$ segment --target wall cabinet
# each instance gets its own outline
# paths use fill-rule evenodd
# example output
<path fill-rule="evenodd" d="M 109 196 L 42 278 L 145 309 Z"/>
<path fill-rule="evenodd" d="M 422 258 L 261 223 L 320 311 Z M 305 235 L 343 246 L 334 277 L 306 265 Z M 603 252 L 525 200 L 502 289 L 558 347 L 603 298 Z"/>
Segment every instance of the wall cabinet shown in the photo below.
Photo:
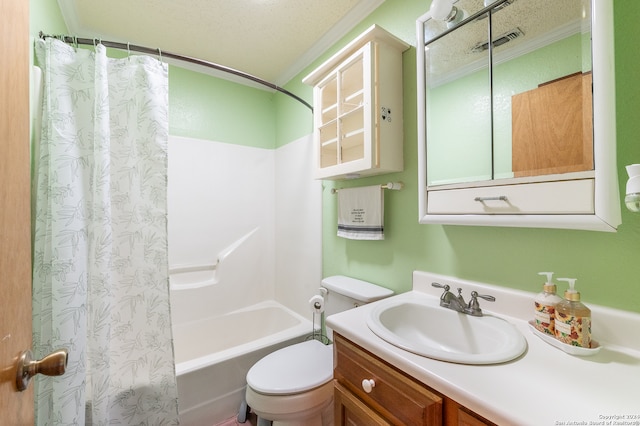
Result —
<path fill-rule="evenodd" d="M 336 425 L 416 425 L 464 425 L 475 426 L 492 424 L 454 401 L 419 382 L 338 334 L 334 333 L 334 351 L 335 367 L 334 371 L 335 395 L 334 401 Z"/>
<path fill-rule="evenodd" d="M 621 220 L 616 152 L 614 59 L 613 52 L 613 0 L 574 2 L 551 22 L 541 12 L 558 4 L 552 0 L 532 0 L 527 2 L 501 1 L 478 3 L 468 12 L 470 17 L 451 27 L 428 12 L 417 20 L 417 50 L 419 222 L 429 224 L 557 228 L 615 232 Z M 506 34 L 500 30 L 517 26 L 516 30 Z"/>
<path fill-rule="evenodd" d="M 407 49 L 408 45 L 383 29 L 375 25 L 360 36 L 303 79 L 303 83 L 314 86 L 314 138 L 316 162 L 315 178 L 320 179 L 339 179 L 394 172 L 403 170 L 402 81 L 402 52 Z"/>

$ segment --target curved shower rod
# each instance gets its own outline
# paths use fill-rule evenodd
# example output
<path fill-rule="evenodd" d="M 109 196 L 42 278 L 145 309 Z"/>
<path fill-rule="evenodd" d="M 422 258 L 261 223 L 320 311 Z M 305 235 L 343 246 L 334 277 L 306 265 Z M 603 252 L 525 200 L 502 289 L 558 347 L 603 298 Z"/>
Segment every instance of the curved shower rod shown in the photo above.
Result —
<path fill-rule="evenodd" d="M 99 43 L 107 47 L 128 51 L 132 51 L 169 58 L 202 66 L 238 76 L 242 78 L 247 79 L 282 93 L 298 101 L 313 111 L 313 107 L 303 99 L 296 95 L 281 87 L 254 76 L 232 68 L 203 60 L 173 53 L 127 43 L 123 43 L 96 39 L 83 38 L 67 35 L 48 35 L 40 31 L 39 36 L 41 39 L 54 38 L 69 44 L 80 45 L 95 45 Z"/>

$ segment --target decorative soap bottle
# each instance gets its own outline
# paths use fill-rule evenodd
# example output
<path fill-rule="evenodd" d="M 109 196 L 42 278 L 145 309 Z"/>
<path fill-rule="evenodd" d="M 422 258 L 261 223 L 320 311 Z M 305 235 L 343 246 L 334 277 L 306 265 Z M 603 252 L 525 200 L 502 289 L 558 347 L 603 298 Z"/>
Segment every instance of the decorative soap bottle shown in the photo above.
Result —
<path fill-rule="evenodd" d="M 556 305 L 555 316 L 555 335 L 558 340 L 566 344 L 587 348 L 591 348 L 591 313 L 590 309 L 580 302 L 580 293 L 575 290 L 575 283 L 576 279 L 562 278 L 558 278 L 558 281 L 565 281 L 569 283 L 569 288 L 565 293 L 565 299 L 560 302 Z"/>
<path fill-rule="evenodd" d="M 546 275 L 547 279 L 543 287 L 543 291 L 538 294 L 535 299 L 535 312 L 534 325 L 537 330 L 543 333 L 555 336 L 555 315 L 556 305 L 563 300 L 556 293 L 556 286 L 552 281 L 553 272 L 540 272 L 539 275 Z"/>

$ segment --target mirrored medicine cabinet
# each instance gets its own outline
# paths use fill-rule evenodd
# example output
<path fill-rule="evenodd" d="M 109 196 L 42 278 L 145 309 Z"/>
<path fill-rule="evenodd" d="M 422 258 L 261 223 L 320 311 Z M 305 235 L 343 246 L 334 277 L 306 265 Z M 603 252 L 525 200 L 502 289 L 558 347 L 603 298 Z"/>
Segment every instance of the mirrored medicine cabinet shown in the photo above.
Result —
<path fill-rule="evenodd" d="M 443 0 L 454 5 L 445 20 L 436 19 L 430 11 L 417 20 L 419 200 L 419 222 L 424 223 L 581 229 L 614 232 L 621 221 L 616 161 L 615 98 L 613 40 L 613 0 Z"/>

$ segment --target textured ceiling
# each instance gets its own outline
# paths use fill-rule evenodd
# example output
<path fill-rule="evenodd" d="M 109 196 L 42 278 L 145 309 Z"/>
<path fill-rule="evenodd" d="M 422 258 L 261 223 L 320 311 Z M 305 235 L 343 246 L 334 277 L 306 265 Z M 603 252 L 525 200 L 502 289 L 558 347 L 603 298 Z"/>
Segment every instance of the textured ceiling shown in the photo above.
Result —
<path fill-rule="evenodd" d="M 494 40 L 517 29 L 522 35 L 494 49 L 496 58 L 501 59 L 501 55 L 507 58 L 533 50 L 576 33 L 586 33 L 590 31 L 590 13 L 589 2 L 584 0 L 515 0 L 507 6 L 495 12 L 492 21 Z M 487 66 L 488 52 L 473 51 L 478 44 L 486 44 L 488 39 L 486 14 L 483 19 L 473 21 L 429 45 L 429 56 L 438 59 L 430 61 L 429 70 L 432 81 L 439 83 L 456 78 L 462 73 Z M 454 4 L 470 16 L 484 8 L 483 0 L 459 0 Z M 425 40 L 429 40 L 446 30 L 445 23 L 431 19 L 425 23 Z"/>
<path fill-rule="evenodd" d="M 141 45 L 224 65 L 280 85 L 285 83 L 302 70 L 385 0 L 119 0 L 58 0 L 70 34 L 80 37 L 95 38 Z"/>

